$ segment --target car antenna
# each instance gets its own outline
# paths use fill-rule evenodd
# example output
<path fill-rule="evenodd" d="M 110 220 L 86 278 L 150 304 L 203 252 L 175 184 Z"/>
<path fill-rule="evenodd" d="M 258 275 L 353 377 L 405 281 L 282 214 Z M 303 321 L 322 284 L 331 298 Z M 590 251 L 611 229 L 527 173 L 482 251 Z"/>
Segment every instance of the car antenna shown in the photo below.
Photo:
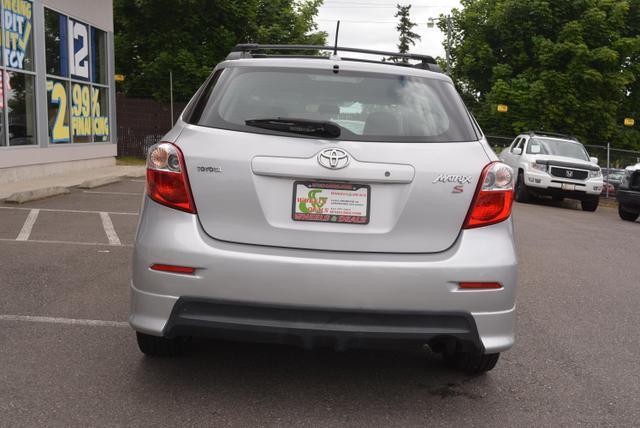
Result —
<path fill-rule="evenodd" d="M 331 59 L 340 59 L 337 55 L 338 49 L 338 37 L 340 24 L 340 20 L 338 20 L 337 23 L 336 28 L 336 32 L 334 46 L 334 51 L 332 56 Z M 339 65 L 334 63 L 333 68 L 333 73 L 338 73 L 339 71 Z"/>
<path fill-rule="evenodd" d="M 337 23 L 336 27 L 336 31 L 334 47 L 334 56 L 337 56 L 338 46 L 338 37 L 340 24 L 340 20 L 338 20 Z"/>

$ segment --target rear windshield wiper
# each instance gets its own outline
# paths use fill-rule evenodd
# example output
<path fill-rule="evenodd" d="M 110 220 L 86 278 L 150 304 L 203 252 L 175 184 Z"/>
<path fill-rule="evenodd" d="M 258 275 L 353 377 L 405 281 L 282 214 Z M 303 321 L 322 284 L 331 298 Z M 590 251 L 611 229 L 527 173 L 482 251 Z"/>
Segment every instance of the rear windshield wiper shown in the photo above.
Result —
<path fill-rule="evenodd" d="M 303 119 L 287 118 L 276 118 L 272 119 L 254 119 L 246 120 L 245 124 L 249 126 L 283 132 L 287 132 L 327 138 L 336 138 L 340 136 L 341 130 L 339 126 L 329 121 L 320 121 Z"/>

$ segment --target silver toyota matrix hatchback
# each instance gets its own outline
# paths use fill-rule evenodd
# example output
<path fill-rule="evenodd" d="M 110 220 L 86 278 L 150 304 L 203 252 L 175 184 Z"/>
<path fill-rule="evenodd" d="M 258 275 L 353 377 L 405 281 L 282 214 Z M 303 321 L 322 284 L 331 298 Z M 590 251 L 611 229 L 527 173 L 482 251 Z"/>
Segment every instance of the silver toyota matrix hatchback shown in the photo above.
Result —
<path fill-rule="evenodd" d="M 216 68 L 185 109 L 175 127 L 148 152 L 146 191 L 134 248 L 130 321 L 143 354 L 159 356 L 176 354 L 187 336 L 204 336 L 233 340 L 286 343 L 310 348 L 429 347 L 457 368 L 473 374 L 493 369 L 501 352 L 513 345 L 517 262 L 511 216 L 514 177 L 512 169 L 497 159 L 451 82 L 430 56 L 390 54 L 418 64 L 383 62 L 340 57 L 337 52 L 390 55 L 384 52 L 339 47 L 328 56 L 270 55 L 264 53 L 291 49 L 321 52 L 332 48 L 308 46 L 238 45 Z"/>

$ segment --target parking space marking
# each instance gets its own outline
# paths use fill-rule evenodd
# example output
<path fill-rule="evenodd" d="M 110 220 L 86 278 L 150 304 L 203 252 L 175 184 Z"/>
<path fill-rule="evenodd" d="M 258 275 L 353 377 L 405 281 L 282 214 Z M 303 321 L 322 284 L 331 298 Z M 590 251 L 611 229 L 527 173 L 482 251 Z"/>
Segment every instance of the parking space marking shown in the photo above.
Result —
<path fill-rule="evenodd" d="M 28 240 L 40 210 L 38 209 L 31 209 L 16 239 L 18 241 L 24 241 Z"/>
<path fill-rule="evenodd" d="M 109 241 L 109 245 L 121 245 L 121 242 L 116 232 L 111 219 L 107 212 L 100 212 L 100 215 L 102 222 L 103 227 Z"/>
<path fill-rule="evenodd" d="M 146 182 L 146 180 L 142 179 L 131 179 L 126 181 L 131 182 L 147 183 Z"/>
<path fill-rule="evenodd" d="M 82 192 L 84 193 L 91 194 L 95 194 L 116 195 L 128 195 L 139 196 L 143 193 L 141 192 L 122 192 L 102 191 L 86 191 L 86 190 Z"/>
<path fill-rule="evenodd" d="M 8 238 L 0 238 L 0 242 L 20 242 L 29 243 L 52 244 L 65 244 L 74 245 L 97 246 L 125 247 L 133 247 L 133 244 L 117 244 L 117 245 L 101 242 L 89 242 L 71 241 L 49 240 L 37 240 L 31 239 L 23 241 L 16 241 L 16 239 Z"/>
<path fill-rule="evenodd" d="M 61 209 L 43 208 L 39 208 L 39 211 L 56 212 L 62 212 L 83 213 L 98 214 L 104 211 L 84 210 Z M 0 209 L 19 210 L 31 210 L 33 208 L 0 206 Z M 140 214 L 136 212 L 107 212 L 108 214 L 127 215 L 132 215 L 137 216 Z"/>
<path fill-rule="evenodd" d="M 46 323 L 59 324 L 76 325 L 89 326 L 112 327 L 119 327 L 117 328 L 130 327 L 127 322 L 81 319 L 34 316 L 10 315 L 0 315 L 0 321 L 14 321 L 27 322 Z"/>

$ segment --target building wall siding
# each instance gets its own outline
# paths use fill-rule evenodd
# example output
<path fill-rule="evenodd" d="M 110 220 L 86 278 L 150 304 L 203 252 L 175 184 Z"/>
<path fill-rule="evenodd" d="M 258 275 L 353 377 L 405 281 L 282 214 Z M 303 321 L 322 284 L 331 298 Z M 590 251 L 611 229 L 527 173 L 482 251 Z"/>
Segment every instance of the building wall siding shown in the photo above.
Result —
<path fill-rule="evenodd" d="M 87 21 L 99 28 L 109 32 L 113 32 L 113 4 L 111 0 L 42 0 L 43 4 L 73 17 L 81 17 L 83 21 Z"/>

